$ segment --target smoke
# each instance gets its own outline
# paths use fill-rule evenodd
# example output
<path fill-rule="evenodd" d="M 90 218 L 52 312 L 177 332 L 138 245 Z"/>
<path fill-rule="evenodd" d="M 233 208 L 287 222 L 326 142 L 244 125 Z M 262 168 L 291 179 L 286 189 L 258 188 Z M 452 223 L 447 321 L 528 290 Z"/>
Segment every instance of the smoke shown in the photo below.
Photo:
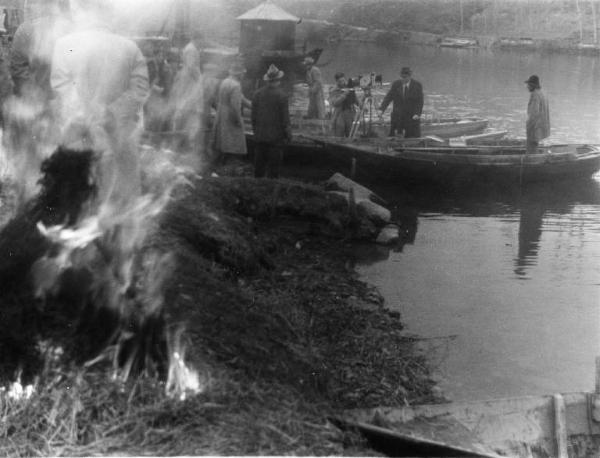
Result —
<path fill-rule="evenodd" d="M 16 70 L 22 70 L 16 93 L 4 105 L 5 124 L 2 154 L 4 171 L 16 189 L 18 197 L 13 216 L 27 211 L 28 203 L 35 199 L 56 202 L 56 215 L 64 214 L 63 219 L 50 223 L 40 220 L 35 222 L 38 231 L 51 248 L 38 255 L 28 272 L 32 279 L 32 293 L 42 304 L 59 303 L 65 291 L 77 299 L 64 307 L 79 307 L 78 314 L 94 313 L 92 309 L 105 309 L 115 318 L 114 328 L 103 333 L 109 336 L 104 348 L 87 366 L 106 359 L 112 361 L 116 376 L 123 379 L 141 371 L 168 374 L 168 394 L 179 397 L 201 389 L 196 372 L 185 365 L 180 332 L 170 344 L 164 320 L 165 290 L 174 272 L 175 262 L 172 253 L 147 247 L 147 239 L 156 226 L 158 217 L 169 202 L 175 187 L 189 185 L 185 177 L 194 171 L 174 163 L 171 153 L 149 145 L 140 146 L 143 123 L 142 109 L 150 93 L 146 58 L 132 41 L 110 31 L 108 17 L 114 17 L 117 23 L 137 13 L 137 21 L 128 23 L 134 28 L 143 26 L 145 18 L 140 13 L 167 18 L 170 3 L 162 0 L 112 2 L 112 8 L 98 8 L 99 0 L 73 0 L 70 20 L 52 11 L 25 24 L 12 51 L 14 58 L 22 51 L 26 61 L 18 69 L 18 59 L 12 59 Z M 79 172 L 69 165 L 83 157 L 90 168 L 79 180 L 80 190 L 65 187 L 60 176 Z M 85 196 L 85 202 L 78 202 L 74 211 L 63 211 L 72 206 L 78 192 Z M 70 291 L 72 278 L 80 279 L 75 291 Z M 161 370 L 161 364 L 168 364 L 169 370 Z M 93 316 L 87 320 L 93 327 Z M 40 174 L 45 163 L 45 175 Z"/>

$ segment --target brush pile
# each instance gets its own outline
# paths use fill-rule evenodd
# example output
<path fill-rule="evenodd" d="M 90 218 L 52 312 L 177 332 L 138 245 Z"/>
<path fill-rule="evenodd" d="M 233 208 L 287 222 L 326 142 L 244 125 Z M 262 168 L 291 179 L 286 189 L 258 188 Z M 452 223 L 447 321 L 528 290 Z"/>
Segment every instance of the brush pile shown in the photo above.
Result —
<path fill-rule="evenodd" d="M 28 401 L 11 400 L 0 395 L 0 453 L 13 455 L 89 455 L 93 454 L 218 455 L 267 454 L 333 455 L 374 454 L 358 438 L 337 430 L 327 419 L 336 409 L 430 401 L 433 384 L 423 355 L 403 333 L 398 314 L 385 309 L 378 293 L 357 279 L 351 268 L 351 240 L 372 236 L 370 223 L 349 215 L 347 200 L 318 187 L 291 181 L 235 177 L 195 178 L 177 188 L 138 252 L 135 287 L 127 293 L 138 307 L 130 307 L 125 315 L 97 305 L 106 299 L 88 293 L 98 270 L 64 272 L 51 300 L 41 304 L 31 288 L 31 271 L 37 259 L 52 251 L 52 243 L 41 235 L 36 223 L 55 224 L 71 221 L 94 190 L 85 179 L 73 185 L 80 191 L 48 196 L 54 177 L 51 167 L 46 167 L 41 195 L 0 230 L 0 283 L 13 285 L 0 291 L 0 350 L 4 381 L 14 381 L 19 371 L 24 381 L 36 381 L 36 390 Z M 174 347 L 199 373 L 200 394 L 181 401 L 167 396 Z M 127 365 L 131 354 L 137 355 L 130 370 L 147 376 L 106 380 L 116 365 Z M 161 295 L 161 309 L 148 320 L 147 305 L 155 295 Z M 119 358 L 102 358 L 108 347 L 115 345 L 115 336 L 121 336 Z M 158 275 L 168 269 L 170 276 Z"/>

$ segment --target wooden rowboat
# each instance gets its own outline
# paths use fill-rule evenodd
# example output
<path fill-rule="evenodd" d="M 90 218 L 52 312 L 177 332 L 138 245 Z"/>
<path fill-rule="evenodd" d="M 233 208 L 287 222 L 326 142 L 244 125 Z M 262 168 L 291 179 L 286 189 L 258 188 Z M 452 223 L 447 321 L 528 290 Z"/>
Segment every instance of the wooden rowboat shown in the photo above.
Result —
<path fill-rule="evenodd" d="M 535 153 L 527 154 L 524 146 L 515 145 L 505 146 L 453 146 L 441 145 L 428 139 L 409 139 L 403 144 L 400 140 L 390 141 L 379 139 L 332 139 L 324 137 L 318 138 L 311 138 L 314 150 L 306 140 L 303 147 L 295 149 L 293 144 L 289 149 L 288 158 L 293 161 L 299 154 L 305 159 L 312 158 L 316 163 L 326 161 L 333 162 L 346 168 L 354 160 L 357 170 L 364 170 L 371 176 L 408 181 L 433 181 L 441 183 L 464 184 L 473 181 L 483 182 L 510 181 L 517 183 L 558 180 L 590 177 L 600 169 L 600 148 L 594 145 L 576 144 L 555 145 L 539 147 Z M 429 144 L 421 144 L 429 140 Z"/>

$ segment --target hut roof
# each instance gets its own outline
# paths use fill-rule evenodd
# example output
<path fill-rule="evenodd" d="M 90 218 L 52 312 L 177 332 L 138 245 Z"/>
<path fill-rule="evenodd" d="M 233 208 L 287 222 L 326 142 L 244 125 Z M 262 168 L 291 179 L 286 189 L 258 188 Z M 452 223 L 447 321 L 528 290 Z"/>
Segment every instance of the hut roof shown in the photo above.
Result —
<path fill-rule="evenodd" d="M 256 20 L 279 21 L 286 21 L 299 23 L 301 19 L 287 12 L 271 2 L 270 0 L 267 0 L 256 7 L 237 17 L 237 20 Z"/>

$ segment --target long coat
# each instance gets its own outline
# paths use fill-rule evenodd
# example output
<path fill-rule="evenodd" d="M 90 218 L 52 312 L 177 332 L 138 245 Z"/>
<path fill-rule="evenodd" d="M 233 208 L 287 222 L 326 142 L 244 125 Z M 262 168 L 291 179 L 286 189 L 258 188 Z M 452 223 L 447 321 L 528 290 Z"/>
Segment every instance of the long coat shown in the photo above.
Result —
<path fill-rule="evenodd" d="M 526 127 L 527 140 L 539 141 L 550 136 L 550 129 L 549 106 L 547 99 L 540 89 L 535 89 L 531 93 L 528 105 Z"/>
<path fill-rule="evenodd" d="M 252 113 L 251 117 L 255 141 L 263 143 L 280 144 L 291 139 L 291 130 L 289 114 L 288 98 L 284 91 L 279 87 L 271 87 L 267 85 L 257 90 L 254 95 L 252 101 Z"/>
<path fill-rule="evenodd" d="M 307 71 L 306 78 L 309 89 L 309 101 L 307 117 L 309 118 L 324 119 L 325 117 L 324 91 L 322 78 L 320 70 L 317 67 L 313 66 Z"/>
<path fill-rule="evenodd" d="M 250 104 L 243 96 L 240 82 L 230 76 L 223 80 L 219 88 L 217 99 L 217 109 L 215 121 L 214 142 L 213 147 L 221 153 L 225 153 L 243 155 L 247 154 L 247 150 L 244 129 L 244 123 L 242 115 L 242 105 Z"/>

